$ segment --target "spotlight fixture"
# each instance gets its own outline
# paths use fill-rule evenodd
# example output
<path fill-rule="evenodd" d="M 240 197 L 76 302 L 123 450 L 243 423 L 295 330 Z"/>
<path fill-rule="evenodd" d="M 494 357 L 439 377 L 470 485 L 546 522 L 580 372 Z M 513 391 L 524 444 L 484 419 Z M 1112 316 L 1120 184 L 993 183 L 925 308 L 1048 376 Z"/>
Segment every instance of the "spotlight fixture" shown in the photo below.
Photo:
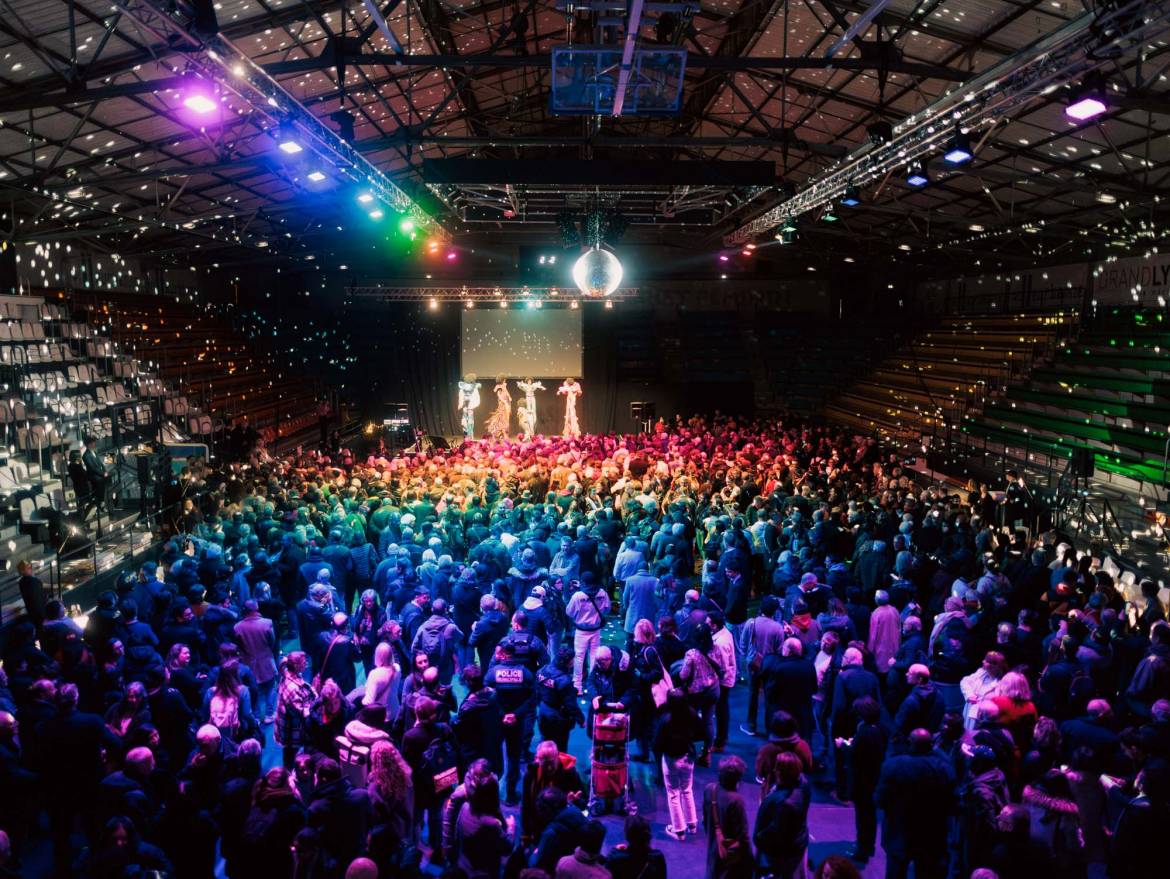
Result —
<path fill-rule="evenodd" d="M 355 138 L 355 117 L 347 111 L 341 110 L 331 114 L 330 118 L 337 124 L 339 136 L 348 143 L 353 143 Z"/>
<path fill-rule="evenodd" d="M 868 126 L 867 131 L 871 143 L 878 147 L 893 140 L 893 129 L 891 123 L 884 120 L 880 120 Z"/>
<path fill-rule="evenodd" d="M 576 300 L 571 300 L 569 304 L 570 309 L 576 310 L 578 307 L 578 301 Z"/>
<path fill-rule="evenodd" d="M 1096 194 L 1096 202 L 1103 204 L 1115 204 L 1117 201 L 1117 197 L 1111 193 L 1102 191 Z"/>
<path fill-rule="evenodd" d="M 439 304 L 436 298 L 432 297 L 429 301 L 428 306 L 430 310 L 438 310 Z"/>
<path fill-rule="evenodd" d="M 860 194 L 858 188 L 854 185 L 849 185 L 846 189 L 845 193 L 841 199 L 841 204 L 852 207 L 860 204 Z"/>
<path fill-rule="evenodd" d="M 506 300 L 501 298 L 498 303 L 498 307 L 501 309 L 507 309 L 507 304 Z"/>
<path fill-rule="evenodd" d="M 835 215 L 832 201 L 826 203 L 824 212 L 821 219 L 826 222 L 835 222 L 839 218 Z"/>
<path fill-rule="evenodd" d="M 781 226 L 781 233 L 794 233 L 798 230 L 793 217 L 789 216 Z"/>
<path fill-rule="evenodd" d="M 399 225 L 399 230 L 404 234 L 411 235 L 415 230 L 415 225 L 413 219 L 408 216 L 401 218 Z"/>
<path fill-rule="evenodd" d="M 724 253 L 719 255 L 719 261 L 725 263 L 730 260 L 730 256 Z"/>
<path fill-rule="evenodd" d="M 367 192 L 363 192 L 356 197 L 358 201 L 363 204 L 367 204 L 373 200 L 374 196 Z"/>
<path fill-rule="evenodd" d="M 956 127 L 955 131 L 947 146 L 944 156 L 945 161 L 954 165 L 963 164 L 971 160 L 973 155 L 969 138 L 960 128 Z"/>
<path fill-rule="evenodd" d="M 456 261 L 458 256 L 456 251 L 452 250 L 447 252 L 446 259 L 448 262 L 452 262 Z"/>
<path fill-rule="evenodd" d="M 326 175 L 320 171 L 311 171 L 307 176 L 308 179 L 313 182 L 320 182 L 326 179 Z"/>
<path fill-rule="evenodd" d="M 929 182 L 929 177 L 927 163 L 923 160 L 918 160 L 910 164 L 907 173 L 906 182 L 911 186 L 918 188 L 926 186 Z"/>
<path fill-rule="evenodd" d="M 1073 93 L 1072 100 L 1065 106 L 1065 113 L 1070 119 L 1080 122 L 1088 121 L 1104 113 L 1109 109 L 1103 81 L 1100 77 L 1094 77 Z"/>
<path fill-rule="evenodd" d="M 278 131 L 276 135 L 276 140 L 280 149 L 288 155 L 294 155 L 304 151 L 301 145 L 290 133 Z"/>
<path fill-rule="evenodd" d="M 969 231 L 973 232 L 978 233 L 985 231 L 985 227 L 981 224 L 973 223 L 969 225 Z"/>
<path fill-rule="evenodd" d="M 194 93 L 184 98 L 184 106 L 197 113 L 206 114 L 213 112 L 218 106 L 214 100 L 206 95 L 201 93 Z"/>
<path fill-rule="evenodd" d="M 379 207 L 369 212 L 369 216 L 371 219 L 378 220 L 383 219 L 384 213 Z"/>

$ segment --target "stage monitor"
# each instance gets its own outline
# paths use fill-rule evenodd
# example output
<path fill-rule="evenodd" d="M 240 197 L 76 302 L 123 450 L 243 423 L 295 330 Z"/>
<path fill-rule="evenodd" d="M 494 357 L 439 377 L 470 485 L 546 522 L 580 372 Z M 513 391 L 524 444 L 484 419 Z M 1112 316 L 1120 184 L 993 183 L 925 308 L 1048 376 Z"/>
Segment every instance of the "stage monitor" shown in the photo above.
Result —
<path fill-rule="evenodd" d="M 461 335 L 461 374 L 475 373 L 480 380 L 490 380 L 501 374 L 510 378 L 537 377 L 582 377 L 582 330 L 581 311 L 572 309 L 486 309 L 462 310 Z M 487 396 L 491 396 L 488 384 Z"/>

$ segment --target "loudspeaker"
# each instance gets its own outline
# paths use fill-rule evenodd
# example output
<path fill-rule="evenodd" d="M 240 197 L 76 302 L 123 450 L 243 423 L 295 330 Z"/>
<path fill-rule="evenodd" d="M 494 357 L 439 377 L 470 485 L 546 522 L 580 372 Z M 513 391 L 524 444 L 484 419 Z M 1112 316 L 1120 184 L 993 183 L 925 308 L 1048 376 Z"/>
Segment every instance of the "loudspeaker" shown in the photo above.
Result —
<path fill-rule="evenodd" d="M 7 242 L 0 242 L 0 293 L 7 294 L 15 294 L 18 284 L 18 278 L 15 247 Z"/>
<path fill-rule="evenodd" d="M 1072 451 L 1069 467 L 1073 475 L 1084 478 L 1092 478 L 1095 474 L 1095 457 L 1094 453 L 1091 449 L 1083 448 L 1077 448 Z"/>
<path fill-rule="evenodd" d="M 215 9 L 214 0 L 192 0 L 191 4 L 192 8 L 191 29 L 200 36 L 213 36 L 219 33 L 219 27 Z"/>

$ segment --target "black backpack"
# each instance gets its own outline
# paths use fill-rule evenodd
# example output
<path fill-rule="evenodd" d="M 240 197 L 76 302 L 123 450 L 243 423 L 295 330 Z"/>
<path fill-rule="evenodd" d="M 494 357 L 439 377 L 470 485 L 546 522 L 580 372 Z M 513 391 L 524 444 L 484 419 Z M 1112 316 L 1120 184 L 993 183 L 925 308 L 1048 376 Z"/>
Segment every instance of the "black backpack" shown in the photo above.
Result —
<path fill-rule="evenodd" d="M 458 757 L 453 736 L 449 729 L 444 729 L 429 743 L 423 753 L 423 759 L 421 767 L 421 785 L 425 792 L 437 798 L 441 798 L 452 791 L 458 783 Z"/>

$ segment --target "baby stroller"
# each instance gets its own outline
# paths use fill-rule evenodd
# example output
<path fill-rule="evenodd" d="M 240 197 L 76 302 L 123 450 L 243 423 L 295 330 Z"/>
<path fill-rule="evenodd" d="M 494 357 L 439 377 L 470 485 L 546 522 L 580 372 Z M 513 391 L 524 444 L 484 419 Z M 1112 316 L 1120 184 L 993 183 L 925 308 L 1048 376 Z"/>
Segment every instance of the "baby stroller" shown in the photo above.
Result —
<path fill-rule="evenodd" d="M 611 808 L 617 815 L 634 814 L 637 807 L 630 793 L 629 760 L 629 738 L 630 732 L 629 713 L 610 710 L 603 704 L 594 714 L 593 720 L 589 801 L 589 812 L 594 815 L 603 814 Z"/>

